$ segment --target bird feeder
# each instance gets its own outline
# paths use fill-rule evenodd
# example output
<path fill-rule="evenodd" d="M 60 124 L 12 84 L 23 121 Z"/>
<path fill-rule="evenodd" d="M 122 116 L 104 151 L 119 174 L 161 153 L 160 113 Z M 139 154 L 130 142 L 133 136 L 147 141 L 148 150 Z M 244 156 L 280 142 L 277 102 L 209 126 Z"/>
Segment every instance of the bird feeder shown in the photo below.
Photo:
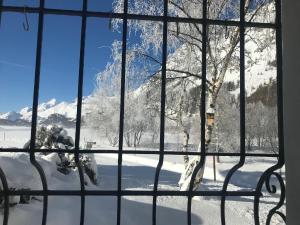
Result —
<path fill-rule="evenodd" d="M 207 125 L 209 126 L 213 126 L 214 122 L 215 114 L 215 110 L 213 108 L 209 108 L 206 113 L 207 117 Z"/>

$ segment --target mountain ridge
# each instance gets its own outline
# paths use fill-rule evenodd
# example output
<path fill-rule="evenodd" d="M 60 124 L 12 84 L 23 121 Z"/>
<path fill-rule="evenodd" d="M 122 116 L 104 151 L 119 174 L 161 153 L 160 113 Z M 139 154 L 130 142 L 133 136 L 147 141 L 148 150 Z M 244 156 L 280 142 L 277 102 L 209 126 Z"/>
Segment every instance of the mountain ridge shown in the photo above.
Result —
<path fill-rule="evenodd" d="M 70 102 L 63 101 L 58 103 L 56 99 L 52 98 L 49 101 L 38 104 L 38 123 L 47 125 L 53 123 L 57 123 L 69 127 L 75 126 L 77 110 L 77 99 Z M 7 112 L 0 115 L 0 125 L 19 125 L 30 126 L 32 117 L 32 107 L 27 106 L 18 111 L 19 112 L 13 111 Z M 84 110 L 81 111 L 83 116 L 88 113 L 87 108 L 88 103 L 92 97 L 91 95 L 83 98 L 83 102 L 82 106 Z"/>
<path fill-rule="evenodd" d="M 63 101 L 58 103 L 56 99 L 52 99 L 44 103 L 39 104 L 38 109 L 38 122 L 41 124 L 47 125 L 55 123 L 56 124 L 60 124 L 66 127 L 71 127 L 75 126 L 76 122 L 77 106 L 77 101 L 76 99 L 70 102 Z M 12 111 L 0 114 L 0 125 L 4 125 L 27 126 L 31 126 L 32 107 L 27 106 L 18 111 Z M 269 80 L 264 82 L 258 82 L 256 86 L 257 87 L 251 86 L 251 93 L 247 98 L 250 102 L 257 101 L 261 101 L 261 99 L 256 96 L 260 94 L 262 89 L 270 88 L 274 88 L 276 81 L 271 77 L 269 77 Z M 89 114 L 89 106 L 93 98 L 93 94 L 83 98 L 82 111 L 83 118 Z M 239 88 L 238 88 L 234 90 L 233 89 L 232 94 L 235 95 Z M 136 92 L 140 92 L 140 89 L 137 89 Z M 226 82 L 227 83 L 231 82 L 228 79 Z"/>

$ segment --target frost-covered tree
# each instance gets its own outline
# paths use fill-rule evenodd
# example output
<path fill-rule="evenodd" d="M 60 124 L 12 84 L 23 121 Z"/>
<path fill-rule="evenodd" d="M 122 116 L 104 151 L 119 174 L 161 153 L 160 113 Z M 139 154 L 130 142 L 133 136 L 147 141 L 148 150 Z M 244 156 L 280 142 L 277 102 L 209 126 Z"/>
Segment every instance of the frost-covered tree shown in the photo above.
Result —
<path fill-rule="evenodd" d="M 277 116 L 277 112 L 276 107 L 264 105 L 261 101 L 253 103 L 248 103 L 246 109 L 247 107 L 246 122 L 246 144 L 247 150 L 253 150 L 253 146 L 261 150 L 267 150 L 271 151 L 275 153 L 278 151 L 278 131 Z"/>
<path fill-rule="evenodd" d="M 118 93 L 114 92 L 114 85 L 116 85 L 118 81 L 110 79 L 114 77 L 105 77 L 105 74 L 101 73 L 98 76 L 98 88 L 95 92 L 91 101 L 90 102 L 88 107 L 90 112 L 86 118 L 86 121 L 89 127 L 102 133 L 104 133 L 111 146 L 116 146 L 119 142 L 119 115 L 120 97 Z M 149 105 L 149 100 L 147 95 L 141 90 L 139 94 L 136 94 L 128 84 L 128 89 L 125 94 L 124 124 L 124 143 L 129 147 L 139 147 L 146 132 L 151 135 L 151 143 L 156 142 L 158 131 L 157 113 Z"/>
<path fill-rule="evenodd" d="M 265 139 L 264 135 L 265 133 L 266 127 L 265 129 L 266 123 L 264 112 L 265 114 L 265 108 L 261 102 L 257 102 L 259 103 L 251 103 L 247 104 L 246 109 L 247 109 L 246 120 L 246 149 L 249 151 L 253 150 L 253 148 L 255 145 L 261 148 L 264 144 L 263 143 Z"/>
<path fill-rule="evenodd" d="M 138 94 L 137 93 L 138 84 L 143 83 L 147 74 L 148 73 L 140 71 L 141 65 L 145 62 L 136 55 L 140 54 L 136 46 L 132 46 L 131 50 L 127 54 L 126 79 L 126 83 L 124 117 L 124 143 L 129 147 L 139 147 L 146 132 L 151 135 L 151 144 L 156 141 L 159 127 L 157 119 L 158 115 L 155 109 L 157 104 L 150 100 L 153 96 L 150 92 L 146 91 L 141 87 Z M 114 41 L 111 48 L 112 52 L 111 53 L 112 62 L 107 64 L 105 70 L 104 70 L 97 74 L 97 86 L 92 99 L 88 107 L 90 112 L 86 118 L 88 126 L 101 132 L 105 131 L 105 135 L 111 146 L 116 146 L 119 142 L 119 118 L 120 114 L 119 110 L 120 102 L 121 65 L 122 59 L 121 55 L 122 47 L 121 42 L 118 41 Z"/>
<path fill-rule="evenodd" d="M 278 153 L 278 132 L 277 113 L 277 108 L 275 107 L 267 107 L 266 114 L 264 114 L 266 118 L 265 134 L 267 142 L 267 144 L 269 144 L 271 152 Z"/>
<path fill-rule="evenodd" d="M 239 117 L 240 119 L 239 103 L 236 96 L 230 92 L 239 88 L 237 87 L 230 87 L 231 83 L 224 83 L 223 87 L 221 88 L 219 96 L 217 100 L 216 107 L 216 115 L 215 128 L 212 135 L 214 144 L 219 146 L 215 146 L 217 151 L 221 150 L 225 152 L 238 152 L 240 148 L 240 126 Z"/>
<path fill-rule="evenodd" d="M 209 26 L 207 44 L 207 80 L 206 84 L 202 84 L 202 67 L 201 63 L 202 55 L 202 34 L 203 30 L 201 24 L 193 23 L 170 23 L 168 25 L 168 59 L 166 71 L 167 75 L 166 118 L 177 123 L 184 134 L 183 146 L 188 146 L 191 129 L 192 119 L 200 116 L 200 90 L 202 85 L 207 86 L 207 93 L 206 108 L 207 112 L 216 112 L 217 101 L 222 87 L 225 81 L 225 75 L 233 71 L 239 71 L 239 56 L 240 28 L 232 26 Z M 148 88 L 149 99 L 153 100 L 150 106 L 159 113 L 160 92 L 156 89 L 160 86 L 162 43 L 163 26 L 161 22 L 128 20 L 129 37 L 134 34 L 133 42 L 128 41 L 126 68 L 126 87 L 134 87 L 141 83 Z M 260 20 L 265 22 L 274 20 L 274 4 L 268 0 L 245 0 L 245 13 L 247 22 Z M 207 17 L 211 19 L 230 19 L 234 20 L 239 18 L 239 1 L 223 0 L 207 0 L 208 12 Z M 168 14 L 175 17 L 198 18 L 202 16 L 202 0 L 168 0 Z M 154 0 L 154 1 L 135 0 L 129 2 L 129 12 L 137 14 L 163 15 L 163 1 Z M 113 61 L 107 65 L 106 69 L 98 75 L 99 79 L 109 76 L 111 81 L 116 76 L 115 84 L 120 84 L 121 58 L 121 44 L 116 41 L 112 49 Z M 246 43 L 251 42 L 258 51 L 263 51 L 272 43 L 273 31 L 264 32 L 264 38 L 256 35 L 257 29 L 245 29 Z M 190 159 L 185 156 L 186 167 L 182 174 L 180 185 L 182 190 L 188 190 L 191 176 L 200 159 L 199 155 Z M 211 141 L 214 124 L 206 124 L 205 133 L 205 144 L 207 148 Z M 123 12 L 124 0 L 115 0 L 113 6 L 114 12 Z M 197 190 L 202 179 L 204 167 L 198 173 L 193 186 Z M 122 26 L 122 21 L 117 19 L 112 21 L 112 29 L 120 31 Z M 247 66 L 256 65 L 257 61 L 251 58 L 251 54 L 247 51 L 245 52 L 249 62 Z"/>
<path fill-rule="evenodd" d="M 141 141 L 142 138 L 148 128 L 148 122 L 146 119 L 146 113 L 147 113 L 143 106 L 143 96 L 134 96 L 134 92 L 128 92 L 126 96 L 126 100 L 124 119 L 124 138 L 126 143 L 128 147 L 137 147 L 140 145 Z"/>
<path fill-rule="evenodd" d="M 119 100 L 118 96 L 109 96 L 104 93 L 99 91 L 99 92 L 94 93 L 93 97 L 86 108 L 90 111 L 86 116 L 85 121 L 88 127 L 98 134 L 96 135 L 103 136 L 104 135 L 110 146 L 114 147 L 118 145 L 119 141 Z M 99 140 L 102 141 L 104 140 Z"/>

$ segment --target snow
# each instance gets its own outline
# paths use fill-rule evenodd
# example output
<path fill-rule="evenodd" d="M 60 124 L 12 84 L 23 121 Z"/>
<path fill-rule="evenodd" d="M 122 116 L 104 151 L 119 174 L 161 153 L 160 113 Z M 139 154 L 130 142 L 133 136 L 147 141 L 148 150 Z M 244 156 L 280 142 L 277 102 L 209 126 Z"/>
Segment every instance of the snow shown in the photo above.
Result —
<path fill-rule="evenodd" d="M 56 99 L 52 98 L 54 99 L 52 99 L 45 103 L 40 103 L 38 106 L 38 118 L 41 119 L 45 119 L 49 117 L 50 115 L 55 114 L 59 114 L 64 116 L 67 118 L 71 119 L 75 119 L 76 118 L 77 108 L 77 102 L 76 98 L 75 100 L 71 102 L 67 102 L 63 101 L 58 103 Z M 27 121 L 31 121 L 32 117 L 32 108 L 31 108 L 27 106 L 23 108 L 18 112 L 13 111 L 2 114 L 0 114 L 0 119 L 4 119 L 12 121 L 17 121 L 15 120 L 22 119 Z M 82 109 L 83 115 L 88 112 L 87 111 L 87 106 L 92 97 L 93 96 L 88 96 L 83 98 L 83 111 Z"/>
<path fill-rule="evenodd" d="M 129 190 L 153 190 L 153 185 L 156 168 L 158 161 L 158 155 L 151 155 L 132 154 L 123 156 L 122 172 L 122 189 Z M 5 173 L 10 187 L 21 188 L 42 189 L 41 181 L 36 170 L 30 163 L 29 154 L 25 153 L 0 153 L 0 164 Z M 47 224 L 54 225 L 60 224 L 67 225 L 79 224 L 80 206 L 80 196 L 50 196 Z M 128 225 L 150 225 L 152 217 L 152 197 L 146 196 L 122 196 L 121 224 Z M 253 190 L 259 178 L 263 171 L 276 163 L 276 159 L 262 158 L 247 158 L 244 166 L 233 176 L 228 188 L 229 191 Z M 108 225 L 116 223 L 117 198 L 113 196 L 86 196 L 86 224 L 90 225 L 99 224 Z M 80 190 L 80 182 L 77 169 L 72 170 L 70 174 L 64 175 L 56 170 L 57 155 L 54 153 L 47 156 L 36 154 L 36 159 L 44 169 L 50 190 Z M 162 196 L 157 198 L 157 224 L 164 225 L 170 224 L 175 225 L 186 224 L 187 216 L 186 212 L 187 202 L 187 197 Z M 89 184 L 85 189 L 102 190 L 117 190 L 118 154 L 95 154 L 98 173 L 98 185 Z M 194 197 L 192 205 L 192 220 L 194 225 L 203 224 L 213 225 L 220 224 L 220 197 Z M 227 224 L 242 224 L 248 225 L 253 224 L 253 197 L 229 197 L 226 202 L 226 212 Z M 16 225 L 31 225 L 40 224 L 42 212 L 42 197 L 37 197 L 28 204 L 19 204 L 10 208 L 9 224 Z M 203 183 L 199 186 L 201 190 L 221 190 L 225 177 L 230 169 L 238 162 L 239 157 L 221 157 L 221 163 L 217 163 L 217 181 L 213 182 L 213 166 L 211 157 L 207 157 Z M 183 167 L 183 161 L 182 156 L 165 155 L 163 165 L 159 179 L 158 190 L 178 190 L 178 183 Z M 268 212 L 278 201 L 278 194 L 271 196 L 263 189 L 265 197 L 262 198 L 260 206 L 261 222 L 265 221 Z M 29 128 L 19 127 L 1 127 L 0 132 L 5 131 L 12 134 L 23 134 L 24 139 Z M 283 224 L 279 218 L 274 218 L 272 225 Z M 20 146 L 21 142 L 10 142 Z M 0 214 L 0 221 L 4 215 Z M 4 145 L 2 140 L 0 147 Z M 284 176 L 286 171 L 282 170 Z"/>
<path fill-rule="evenodd" d="M 0 148 L 12 148 L 14 147 L 19 148 L 23 148 L 24 144 L 30 139 L 31 129 L 30 127 L 20 126 L 6 126 L 0 125 Z M 90 129 L 81 128 L 81 135 L 82 141 L 91 141 L 98 137 L 96 133 L 92 133 Z M 70 135 L 74 140 L 75 134 L 75 129 L 73 128 L 67 128 L 68 135 Z M 88 138 L 86 137 L 91 137 L 92 139 Z"/>
<path fill-rule="evenodd" d="M 139 184 L 149 184 L 153 183 L 153 176 L 151 176 L 155 171 L 156 164 L 152 160 L 145 157 L 131 155 L 123 157 L 123 167 L 125 174 L 124 183 L 126 184 L 125 189 L 136 190 L 146 190 Z M 48 224 L 60 224 L 69 225 L 78 224 L 80 208 L 80 201 L 79 197 L 49 197 Z M 130 225 L 151 224 L 152 197 L 141 196 L 136 197 L 131 196 L 122 198 L 122 224 Z M 86 224 L 102 224 L 104 225 L 115 224 L 117 201 L 116 197 L 93 197 L 86 197 Z M 158 197 L 158 206 L 157 210 L 158 224 L 164 225 L 168 224 L 181 225 L 186 223 L 186 209 L 187 197 L 177 197 L 165 196 L 163 197 Z M 28 180 L 27 175 L 31 176 L 36 173 L 33 168 L 25 167 L 26 163 L 29 160 L 27 154 L 15 154 L 10 153 L 2 156 L 0 161 L 8 178 L 15 177 L 17 174 L 25 177 L 16 185 L 27 184 L 31 187 L 41 188 L 40 183 L 37 179 Z M 192 208 L 193 217 L 193 224 L 207 224 L 211 225 L 220 224 L 219 209 L 219 198 L 198 197 L 193 200 Z M 42 202 L 33 199 L 29 205 L 18 205 L 11 209 L 10 224 L 34 225 L 40 223 L 42 206 Z M 252 200 L 242 197 L 236 199 L 228 199 L 227 204 L 226 213 L 228 220 L 228 224 L 252 224 L 253 214 L 252 205 L 243 202 Z M 47 175 L 47 179 L 51 190 L 66 189 L 79 189 L 79 181 L 76 171 L 71 176 L 72 179 L 65 179 L 70 177 L 63 175 L 54 170 L 52 162 L 44 158 L 36 157 L 42 165 Z M 106 154 L 99 154 L 96 158 L 99 169 L 103 173 L 99 176 L 117 181 L 116 173 L 112 174 L 110 169 L 101 169 L 107 166 L 113 167 L 116 157 Z M 203 189 L 207 189 L 213 186 L 211 178 L 208 173 Z M 175 168 L 167 161 L 162 173 L 169 173 Z M 9 164 L 8 157 L 11 160 L 18 160 L 17 167 L 5 167 Z M 100 185 L 107 185 L 107 181 L 102 179 L 98 187 L 91 187 L 94 189 L 103 189 Z M 176 190 L 176 183 L 168 185 L 169 190 Z M 174 175 L 179 177 L 179 173 L 175 173 L 168 182 L 175 182 Z M 136 179 L 138 175 L 143 175 L 142 181 Z M 114 185 L 106 187 L 104 189 L 115 189 Z M 160 183 L 165 183 L 165 175 L 160 181 Z M 128 168 L 131 168 L 131 176 L 128 176 Z M 265 204 L 261 203 L 263 210 L 267 209 Z M 233 165 L 224 163 L 224 167 L 229 167 Z M 219 171 L 222 168 L 220 163 Z M 12 170 L 9 174 L 6 172 Z M 166 185 L 163 186 L 165 190 Z"/>
<path fill-rule="evenodd" d="M 21 108 L 20 113 L 22 115 L 24 115 L 32 110 L 30 107 L 26 107 L 22 109 Z"/>
<path fill-rule="evenodd" d="M 271 41 L 269 50 L 268 47 L 262 51 L 257 51 L 257 45 L 252 41 L 246 41 L 245 47 L 245 51 L 247 51 L 246 60 L 245 83 L 245 89 L 248 96 L 255 92 L 260 85 L 264 85 L 269 84 L 270 80 L 276 80 L 277 72 L 276 66 L 271 66 L 270 63 L 276 61 L 276 50 L 275 39 Z M 235 70 L 231 71 L 229 70 L 225 76 L 225 81 L 228 82 L 232 81 L 236 84 L 240 79 L 240 72 Z M 266 34 L 271 31 L 267 29 L 259 29 L 261 30 L 250 31 L 248 36 L 254 36 L 260 40 L 265 40 Z M 251 57 L 251 61 L 252 60 L 257 62 L 253 65 L 252 65 L 247 55 Z M 255 35 L 251 34 L 255 31 Z M 235 91 L 239 92 L 239 88 Z"/>
<path fill-rule="evenodd" d="M 16 126 L 0 126 L 0 148 L 6 148 L 15 147 L 22 148 L 26 142 L 30 139 L 30 128 L 26 127 Z"/>
<path fill-rule="evenodd" d="M 76 111 L 77 107 L 75 102 L 70 103 L 64 102 L 57 103 L 56 99 L 51 99 L 51 100 L 45 103 L 43 103 L 39 104 L 38 109 L 38 117 L 41 118 L 48 118 L 50 115 L 55 114 L 59 114 L 65 116 L 65 117 L 75 119 L 76 117 Z M 29 107 L 25 107 L 25 108 L 20 110 L 21 116 L 22 114 L 22 119 L 29 121 L 31 120 L 32 111 Z"/>
<path fill-rule="evenodd" d="M 21 118 L 21 114 L 14 111 L 13 111 L 0 115 L 0 119 L 4 119 L 12 121 L 15 121 Z"/>
<path fill-rule="evenodd" d="M 56 99 L 52 98 L 54 99 L 49 100 L 48 102 L 39 104 L 38 109 L 38 110 L 43 111 L 44 111 L 56 105 Z"/>

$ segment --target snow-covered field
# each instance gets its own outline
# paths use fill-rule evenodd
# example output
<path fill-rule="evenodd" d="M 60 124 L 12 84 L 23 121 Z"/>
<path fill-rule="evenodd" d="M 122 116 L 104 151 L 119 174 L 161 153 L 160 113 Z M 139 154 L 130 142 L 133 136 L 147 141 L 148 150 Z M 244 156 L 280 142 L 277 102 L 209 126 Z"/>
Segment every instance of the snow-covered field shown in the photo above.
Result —
<path fill-rule="evenodd" d="M 158 155 L 147 155 L 123 155 L 122 174 L 122 189 L 131 190 L 153 190 L 155 171 L 158 161 Z M 10 187 L 21 188 L 28 188 L 41 190 L 41 182 L 35 169 L 30 163 L 28 154 L 22 153 L 0 153 L 0 166 L 4 170 Z M 112 196 L 86 196 L 85 225 L 112 225 L 116 224 L 117 197 Z M 79 224 L 80 208 L 80 197 L 69 196 L 63 197 L 50 196 L 49 201 L 47 224 L 52 225 L 74 225 Z M 121 225 L 152 225 L 152 197 L 146 196 L 122 196 Z M 276 162 L 275 158 L 248 158 L 242 169 L 236 172 L 231 181 L 228 190 L 232 191 L 245 190 L 253 190 L 262 172 Z M 157 224 L 164 225 L 185 225 L 187 220 L 187 197 L 164 196 L 157 199 Z M 44 168 L 50 190 L 61 190 L 65 189 L 80 190 L 79 173 L 75 170 L 66 176 L 56 170 L 56 165 L 53 159 L 55 155 L 41 156 L 37 154 L 36 157 L 38 161 Z M 85 188 L 100 190 L 117 190 L 117 176 L 118 158 L 117 154 L 95 154 L 97 164 L 99 185 L 90 184 Z M 215 225 L 220 224 L 220 197 L 194 197 L 192 207 L 192 224 L 196 225 L 200 224 Z M 253 215 L 253 197 L 229 197 L 226 202 L 226 212 L 227 224 L 237 225 L 241 224 L 246 225 L 254 224 Z M 28 204 L 19 204 L 10 208 L 9 225 L 36 225 L 41 223 L 42 209 L 42 203 L 41 198 L 37 197 Z M 207 157 L 204 179 L 200 190 L 221 190 L 227 171 L 238 162 L 239 158 L 227 157 L 221 157 L 221 163 L 217 163 L 217 181 L 213 181 L 213 169 L 212 157 Z M 159 190 L 178 190 L 178 182 L 183 166 L 182 156 L 174 156 L 166 155 L 159 181 Z M 0 147 L 21 147 L 28 139 L 30 135 L 30 129 L 22 127 L 6 127 L 0 126 Z M 268 211 L 275 206 L 279 199 L 278 193 L 272 196 L 266 193 L 264 188 L 264 196 L 261 200 L 260 207 L 261 223 L 265 221 Z M 283 224 L 279 218 L 275 217 L 271 224 Z M 0 213 L 0 222 L 4 214 Z"/>
<path fill-rule="evenodd" d="M 16 126 L 2 126 L 1 124 L 0 129 L 0 148 L 11 148 L 15 147 L 19 148 L 23 148 L 24 144 L 29 140 L 30 140 L 31 129 L 30 127 Z M 81 138 L 82 143 L 85 141 L 91 141 L 96 139 L 98 135 L 92 132 L 88 129 L 81 129 Z M 66 129 L 69 135 L 73 138 L 75 137 L 75 129 L 71 128 L 67 129 Z"/>

